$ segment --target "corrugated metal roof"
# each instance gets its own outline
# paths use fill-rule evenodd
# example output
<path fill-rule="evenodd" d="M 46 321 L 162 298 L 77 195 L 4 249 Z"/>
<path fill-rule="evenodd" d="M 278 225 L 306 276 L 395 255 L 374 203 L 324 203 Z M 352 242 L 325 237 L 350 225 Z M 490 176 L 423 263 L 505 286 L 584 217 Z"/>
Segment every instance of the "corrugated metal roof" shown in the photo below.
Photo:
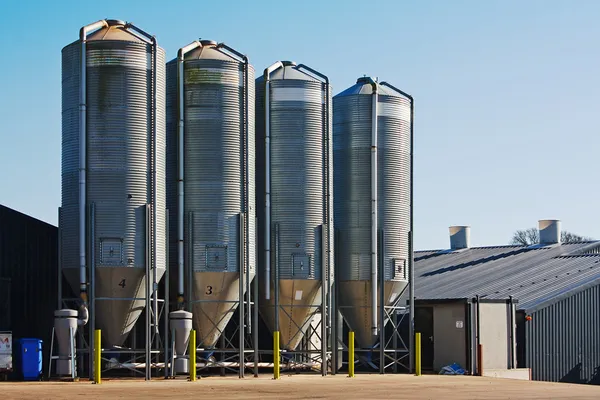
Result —
<path fill-rule="evenodd" d="M 568 293 L 584 288 L 597 281 L 600 283 L 600 254 L 593 251 L 596 246 L 600 248 L 600 241 L 546 246 L 508 246 L 480 247 L 454 251 L 415 251 L 415 298 L 420 299 L 439 299 L 481 297 L 489 299 L 506 299 L 511 295 L 518 300 L 518 309 L 530 310 Z M 407 299 L 406 292 L 403 298 Z"/>

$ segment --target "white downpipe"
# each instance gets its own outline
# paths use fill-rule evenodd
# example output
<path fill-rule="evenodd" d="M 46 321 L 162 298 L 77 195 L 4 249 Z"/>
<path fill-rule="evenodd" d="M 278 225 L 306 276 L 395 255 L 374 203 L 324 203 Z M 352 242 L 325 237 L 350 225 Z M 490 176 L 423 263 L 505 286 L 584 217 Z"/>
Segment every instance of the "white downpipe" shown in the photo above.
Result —
<path fill-rule="evenodd" d="M 378 261 L 377 246 L 377 234 L 378 220 L 377 193 L 378 189 L 377 174 L 378 170 L 377 165 L 377 117 L 378 101 L 377 84 L 373 81 L 372 106 L 372 119 L 371 152 L 371 230 L 371 281 L 372 291 L 371 295 L 372 309 L 372 336 L 378 335 L 378 315 L 377 310 L 378 278 L 377 259 Z"/>
<path fill-rule="evenodd" d="M 87 290 L 86 267 L 86 174 L 86 167 L 87 163 L 86 156 L 86 122 L 86 108 L 87 104 L 86 81 L 86 45 L 87 35 L 92 31 L 109 26 L 106 20 L 101 20 L 81 28 L 80 32 L 81 50 L 81 65 L 79 115 L 80 119 L 79 124 L 79 190 L 79 239 L 80 261 L 80 292 L 84 294 Z M 85 297 L 84 301 L 88 300 Z"/>
<path fill-rule="evenodd" d="M 270 301 L 270 280 L 271 270 L 270 266 L 271 256 L 271 221 L 270 188 L 270 81 L 269 79 L 272 72 L 279 68 L 283 68 L 283 64 L 279 61 L 264 70 L 265 90 L 265 289 L 265 299 Z"/>
<path fill-rule="evenodd" d="M 184 67 L 185 55 L 190 51 L 203 45 L 199 41 L 195 41 L 178 50 L 178 74 L 179 118 L 178 127 L 179 131 L 178 140 L 178 298 L 178 303 L 183 304 L 184 288 L 184 136 L 185 132 L 184 127 L 185 110 L 184 93 Z"/>

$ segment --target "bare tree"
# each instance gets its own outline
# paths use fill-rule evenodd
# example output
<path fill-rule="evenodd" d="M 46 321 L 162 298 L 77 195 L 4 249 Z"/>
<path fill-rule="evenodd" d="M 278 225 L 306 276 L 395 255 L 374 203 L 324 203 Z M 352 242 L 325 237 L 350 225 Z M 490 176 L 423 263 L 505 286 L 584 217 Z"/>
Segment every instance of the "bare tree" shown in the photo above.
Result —
<path fill-rule="evenodd" d="M 523 230 L 518 230 L 514 233 L 512 238 L 510 244 L 517 245 L 522 245 L 527 246 L 540 243 L 539 234 L 538 229 L 534 228 L 531 228 Z M 561 231 L 561 243 L 571 243 L 578 242 L 593 241 L 594 239 L 584 236 L 579 235 L 566 231 Z"/>
<path fill-rule="evenodd" d="M 527 246 L 532 244 L 539 243 L 539 231 L 534 228 L 530 228 L 523 230 L 518 230 L 514 233 L 510 244 Z"/>

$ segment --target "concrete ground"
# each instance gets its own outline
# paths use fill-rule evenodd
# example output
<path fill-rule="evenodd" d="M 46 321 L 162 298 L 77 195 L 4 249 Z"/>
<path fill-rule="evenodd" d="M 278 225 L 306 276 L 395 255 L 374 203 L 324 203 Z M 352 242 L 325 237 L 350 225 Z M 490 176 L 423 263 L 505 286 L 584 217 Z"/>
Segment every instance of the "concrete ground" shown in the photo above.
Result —
<path fill-rule="evenodd" d="M 197 382 L 188 382 L 184 380 L 165 380 L 157 379 L 150 382 L 126 380 L 104 380 L 101 385 L 94 385 L 88 382 L 68 383 L 64 382 L 0 383 L 0 399 L 74 399 L 78 398 L 93 399 L 161 399 L 165 398 L 248 399 L 303 399 L 307 398 L 334 399 L 433 399 L 438 400 L 491 399 L 600 399 L 600 386 L 578 385 L 463 376 L 438 376 L 434 375 L 417 377 L 408 375 L 359 375 L 352 379 L 341 375 L 327 377 L 299 375 L 281 377 L 280 381 L 273 381 L 268 375 L 257 378 L 210 377 L 201 379 Z"/>

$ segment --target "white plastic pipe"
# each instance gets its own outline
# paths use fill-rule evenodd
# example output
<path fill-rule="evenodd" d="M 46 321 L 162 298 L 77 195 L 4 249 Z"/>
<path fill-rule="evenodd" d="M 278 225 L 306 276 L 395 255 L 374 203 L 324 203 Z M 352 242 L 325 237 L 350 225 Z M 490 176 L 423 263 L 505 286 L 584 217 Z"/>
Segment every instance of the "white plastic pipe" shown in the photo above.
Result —
<path fill-rule="evenodd" d="M 184 67 L 185 55 L 192 50 L 203 46 L 199 41 L 195 41 L 178 50 L 178 72 L 179 120 L 178 127 L 179 131 L 178 140 L 178 288 L 179 304 L 183 303 L 184 289 L 184 133 L 185 104 L 184 97 Z"/>
<path fill-rule="evenodd" d="M 264 73 L 265 87 L 265 289 L 265 299 L 270 301 L 270 286 L 271 236 L 270 193 L 270 79 L 270 74 L 277 69 L 283 68 L 283 64 L 279 61 L 265 69 Z"/>
<path fill-rule="evenodd" d="M 79 113 L 80 118 L 79 125 L 79 203 L 79 239 L 80 261 L 80 292 L 84 294 L 87 290 L 86 267 L 86 174 L 86 167 L 87 163 L 86 156 L 86 104 L 87 99 L 86 86 L 86 45 L 87 35 L 92 31 L 109 26 L 106 20 L 100 20 L 81 28 L 80 32 L 81 52 L 81 65 Z"/>
<path fill-rule="evenodd" d="M 371 152 L 371 230 L 371 281 L 372 291 L 371 295 L 372 309 L 372 335 L 377 335 L 378 331 L 377 297 L 378 287 L 378 267 L 377 263 L 378 259 L 377 248 L 378 210 L 377 203 L 378 200 L 377 195 L 378 188 L 377 175 L 378 170 L 377 165 L 377 131 L 378 127 L 377 122 L 378 96 L 376 83 L 372 82 L 373 91 L 372 94 L 372 117 Z"/>

